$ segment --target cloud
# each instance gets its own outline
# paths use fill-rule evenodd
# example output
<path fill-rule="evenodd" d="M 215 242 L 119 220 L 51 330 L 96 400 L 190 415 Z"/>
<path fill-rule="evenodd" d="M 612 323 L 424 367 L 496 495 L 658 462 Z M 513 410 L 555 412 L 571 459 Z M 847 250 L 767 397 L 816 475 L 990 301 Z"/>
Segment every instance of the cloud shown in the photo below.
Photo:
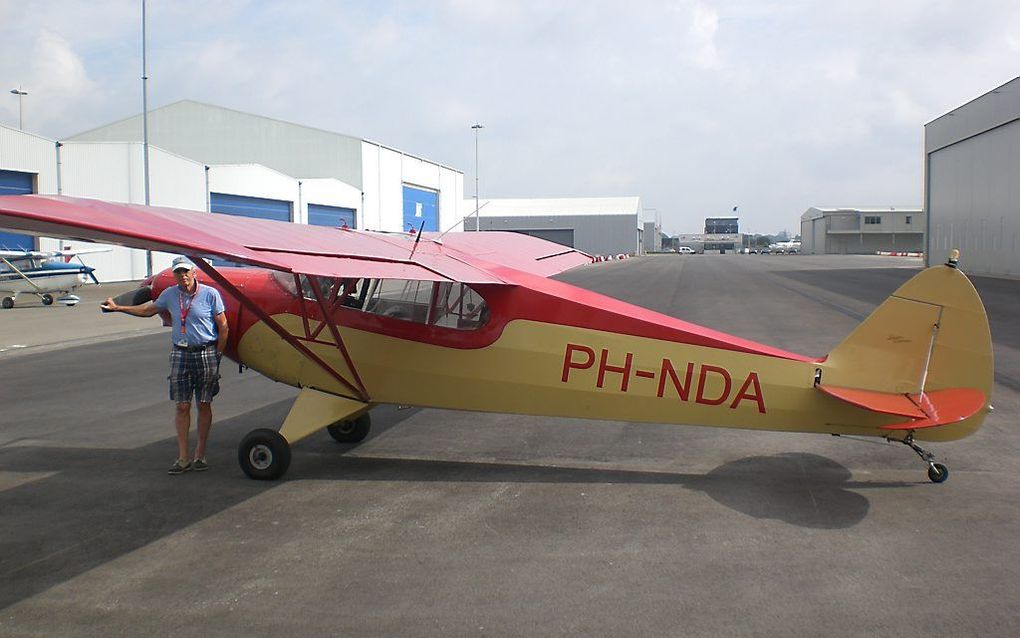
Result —
<path fill-rule="evenodd" d="M 89 76 L 82 58 L 76 53 L 68 40 L 52 32 L 42 30 L 36 35 L 28 60 L 28 72 L 23 85 L 29 94 L 25 99 L 25 115 L 26 129 L 36 130 L 50 125 L 75 104 L 94 103 L 97 84 Z"/>
<path fill-rule="evenodd" d="M 714 69 L 719 67 L 721 63 L 715 40 L 718 29 L 719 15 L 716 10 L 699 2 L 695 2 L 691 7 L 691 24 L 689 29 L 690 45 L 693 50 L 690 60 L 697 67 L 703 69 Z"/>
<path fill-rule="evenodd" d="M 924 123 L 1016 76 L 1016 55 L 1020 46 L 1020 4 L 989 0 L 858 0 L 850 4 L 794 0 L 568 0 L 444 0 L 424 4 L 414 0 L 273 2 L 180 0 L 149 4 L 150 105 L 156 107 L 185 97 L 368 138 L 465 170 L 466 184 L 473 182 L 474 139 L 469 125 L 484 123 L 480 144 L 483 191 L 487 196 L 640 195 L 645 205 L 659 209 L 668 230 L 697 229 L 707 215 L 727 212 L 737 200 L 758 229 L 794 227 L 801 211 L 819 202 L 917 204 L 921 196 L 921 138 Z M 31 91 L 25 103 L 28 129 L 54 138 L 88 129 L 140 111 L 138 5 L 120 0 L 44 0 L 0 5 L 0 76 Z M 0 101 L 0 118 L 17 121 L 16 100 Z"/>

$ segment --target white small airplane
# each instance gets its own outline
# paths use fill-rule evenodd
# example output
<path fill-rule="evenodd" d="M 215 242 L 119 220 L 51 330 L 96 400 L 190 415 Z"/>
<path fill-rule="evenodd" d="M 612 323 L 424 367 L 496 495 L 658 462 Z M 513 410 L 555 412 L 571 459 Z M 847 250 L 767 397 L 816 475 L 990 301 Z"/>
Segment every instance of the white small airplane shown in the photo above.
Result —
<path fill-rule="evenodd" d="M 93 268 L 82 262 L 79 256 L 83 254 L 111 251 L 110 247 L 89 249 L 48 251 L 0 250 L 0 293 L 5 293 L 0 303 L 3 309 L 13 308 L 17 296 L 22 293 L 34 294 L 39 297 L 44 305 L 51 305 L 55 302 L 74 307 L 81 299 L 71 293 L 90 279 L 99 285 Z M 75 257 L 79 257 L 77 264 L 69 261 Z M 61 295 L 55 299 L 53 294 Z"/>

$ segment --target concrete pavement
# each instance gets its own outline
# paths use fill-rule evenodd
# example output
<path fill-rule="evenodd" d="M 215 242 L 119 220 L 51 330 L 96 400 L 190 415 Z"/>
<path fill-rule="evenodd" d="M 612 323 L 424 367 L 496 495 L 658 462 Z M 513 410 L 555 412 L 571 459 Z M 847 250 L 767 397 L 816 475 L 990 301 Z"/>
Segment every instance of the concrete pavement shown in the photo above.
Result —
<path fill-rule="evenodd" d="M 248 481 L 237 467 L 235 445 L 247 430 L 279 425 L 296 391 L 248 372 L 226 376 L 209 453 L 211 471 L 172 478 L 164 473 L 174 454 L 165 380 L 166 337 L 163 333 L 0 358 L 3 424 L 0 428 L 0 634 L 13 636 L 206 635 L 506 636 L 1015 635 L 1020 615 L 1014 603 L 1020 571 L 1020 487 L 1017 458 L 1020 361 L 1011 321 L 1020 309 L 1019 283 L 978 279 L 991 315 L 998 366 L 994 413 L 976 436 L 932 447 L 953 471 L 947 484 L 930 484 L 917 457 L 901 445 L 855 442 L 820 436 L 379 407 L 372 436 L 360 446 L 338 445 L 322 433 L 296 445 L 287 480 L 272 484 Z M 584 267 L 560 278 L 698 323 L 806 354 L 823 354 L 920 265 L 913 259 L 735 255 L 666 255 Z M 89 331 L 109 318 L 80 312 L 74 330 Z"/>

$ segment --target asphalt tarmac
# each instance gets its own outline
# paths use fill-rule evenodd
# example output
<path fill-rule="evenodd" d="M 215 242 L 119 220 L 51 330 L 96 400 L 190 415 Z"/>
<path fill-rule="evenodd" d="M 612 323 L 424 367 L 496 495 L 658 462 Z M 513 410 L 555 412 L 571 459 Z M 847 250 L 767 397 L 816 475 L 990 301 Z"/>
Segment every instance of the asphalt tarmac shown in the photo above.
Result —
<path fill-rule="evenodd" d="M 373 434 L 359 446 L 336 444 L 323 432 L 297 444 L 287 478 L 274 484 L 246 480 L 236 462 L 236 443 L 251 428 L 279 426 L 297 392 L 249 372 L 229 371 L 216 404 L 208 472 L 172 477 L 165 473 L 175 454 L 166 384 L 167 335 L 157 321 L 99 314 L 97 300 L 122 288 L 85 289 L 79 308 L 21 306 L 0 315 L 0 636 L 847 636 L 1016 635 L 1020 627 L 1020 499 L 1018 410 L 1020 406 L 1020 281 L 976 279 L 990 315 L 997 360 L 994 412 L 975 436 L 930 447 L 952 471 L 946 484 L 930 484 L 923 465 L 905 446 L 821 436 L 381 407 L 373 411 Z M 665 255 L 585 266 L 558 278 L 698 323 L 804 354 L 822 355 L 921 265 L 910 258 L 729 255 Z"/>

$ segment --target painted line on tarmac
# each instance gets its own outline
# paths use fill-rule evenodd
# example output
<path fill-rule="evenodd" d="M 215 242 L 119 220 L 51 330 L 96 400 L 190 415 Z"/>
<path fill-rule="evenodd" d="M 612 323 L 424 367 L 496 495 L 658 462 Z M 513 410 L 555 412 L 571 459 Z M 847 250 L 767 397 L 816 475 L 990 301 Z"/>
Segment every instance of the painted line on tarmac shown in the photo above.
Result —
<path fill-rule="evenodd" d="M 162 327 L 107 334 L 65 341 L 40 344 L 26 345 L 17 344 L 8 346 L 0 346 L 0 359 L 10 359 L 18 357 L 107 342 L 144 337 L 164 332 L 167 328 Z"/>

